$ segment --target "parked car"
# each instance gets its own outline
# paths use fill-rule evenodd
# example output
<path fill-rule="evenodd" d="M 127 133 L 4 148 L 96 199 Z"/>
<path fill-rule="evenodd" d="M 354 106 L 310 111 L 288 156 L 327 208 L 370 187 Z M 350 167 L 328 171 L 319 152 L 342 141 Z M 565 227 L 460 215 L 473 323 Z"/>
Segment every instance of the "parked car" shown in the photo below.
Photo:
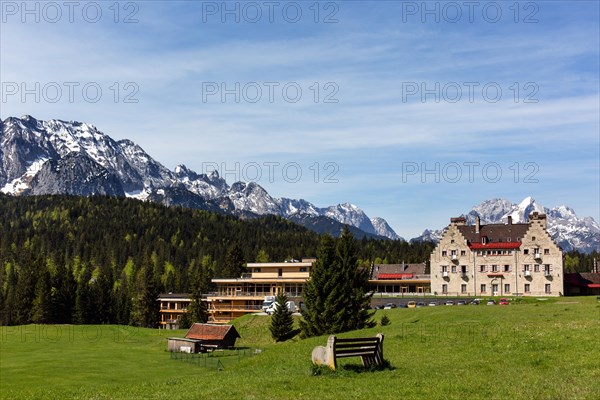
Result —
<path fill-rule="evenodd" d="M 496 305 L 496 303 L 493 299 L 489 299 L 491 300 L 488 300 L 486 304 L 489 305 Z"/>
<path fill-rule="evenodd" d="M 448 306 L 452 306 L 454 305 L 454 301 L 450 300 L 449 300 L 445 302 L 445 305 Z"/>
<path fill-rule="evenodd" d="M 425 303 L 423 302 L 417 302 L 416 304 L 416 308 L 420 308 L 425 306 Z"/>
<path fill-rule="evenodd" d="M 471 303 L 471 305 L 478 305 L 480 304 L 480 300 L 478 299 L 474 299 Z"/>
<path fill-rule="evenodd" d="M 457 306 L 465 305 L 467 304 L 465 300 L 460 300 L 457 302 Z"/>
<path fill-rule="evenodd" d="M 416 308 L 416 302 L 414 301 L 409 301 L 407 304 L 407 308 Z"/>
<path fill-rule="evenodd" d="M 437 306 L 437 302 L 433 301 L 430 301 L 428 304 L 428 306 Z"/>
<path fill-rule="evenodd" d="M 396 308 L 397 307 L 396 304 L 392 303 L 388 303 L 386 304 L 385 304 L 383 309 L 387 310 L 388 309 Z"/>
<path fill-rule="evenodd" d="M 384 309 L 384 305 L 382 304 L 378 304 L 380 305 L 376 305 L 374 308 L 375 310 L 379 310 Z"/>
<path fill-rule="evenodd" d="M 407 304 L 403 303 L 400 303 L 398 306 L 398 308 L 407 308 Z"/>
<path fill-rule="evenodd" d="M 507 298 L 501 298 L 499 302 L 499 305 L 509 305 L 509 302 Z"/>

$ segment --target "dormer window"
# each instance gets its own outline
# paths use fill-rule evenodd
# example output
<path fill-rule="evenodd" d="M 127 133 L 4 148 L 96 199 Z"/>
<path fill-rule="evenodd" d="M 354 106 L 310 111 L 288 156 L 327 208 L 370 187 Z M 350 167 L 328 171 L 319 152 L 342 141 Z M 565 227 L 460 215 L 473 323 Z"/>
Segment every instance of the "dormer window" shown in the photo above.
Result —
<path fill-rule="evenodd" d="M 487 236 L 486 238 L 485 236 L 481 238 L 481 242 L 483 245 L 487 244 L 488 240 L 487 241 Z"/>

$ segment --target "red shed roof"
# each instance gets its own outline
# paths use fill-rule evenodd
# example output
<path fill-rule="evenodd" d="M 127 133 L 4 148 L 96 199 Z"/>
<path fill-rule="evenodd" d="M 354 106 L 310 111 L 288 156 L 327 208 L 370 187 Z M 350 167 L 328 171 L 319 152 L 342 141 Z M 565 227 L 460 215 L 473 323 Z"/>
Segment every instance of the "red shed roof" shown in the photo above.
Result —
<path fill-rule="evenodd" d="M 188 331 L 185 336 L 185 337 L 189 339 L 210 340 L 223 340 L 227 335 L 231 330 L 235 336 L 239 338 L 240 336 L 234 326 L 230 325 L 223 325 L 207 324 L 195 323 Z"/>

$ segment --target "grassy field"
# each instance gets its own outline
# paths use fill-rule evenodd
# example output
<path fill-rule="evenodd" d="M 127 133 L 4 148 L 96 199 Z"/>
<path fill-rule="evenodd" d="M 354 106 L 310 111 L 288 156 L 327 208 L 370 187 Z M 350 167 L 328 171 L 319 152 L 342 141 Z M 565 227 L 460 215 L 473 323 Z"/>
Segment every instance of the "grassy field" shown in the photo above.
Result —
<path fill-rule="evenodd" d="M 508 306 L 445 306 L 377 311 L 376 321 L 386 312 L 392 325 L 341 335 L 346 336 L 371 336 L 379 332 L 385 333 L 384 354 L 393 368 L 368 373 L 359 369 L 360 359 L 343 359 L 339 371 L 315 375 L 310 360 L 313 346 L 325 344 L 325 337 L 302 340 L 297 338 L 285 343 L 272 343 L 268 333 L 269 316 L 248 316 L 234 322 L 243 338 L 237 344 L 248 348 L 245 357 L 227 352 L 208 362 L 206 367 L 172 359 L 166 349 L 166 332 L 115 326 L 38 326 L 1 327 L 0 340 L 0 396 L 4 399 L 239 399 L 563 399 L 600 399 L 600 305 L 593 296 L 542 301 L 532 300 Z M 184 331 L 169 331 L 168 336 L 182 336 Z M 255 347 L 263 350 L 254 356 Z"/>

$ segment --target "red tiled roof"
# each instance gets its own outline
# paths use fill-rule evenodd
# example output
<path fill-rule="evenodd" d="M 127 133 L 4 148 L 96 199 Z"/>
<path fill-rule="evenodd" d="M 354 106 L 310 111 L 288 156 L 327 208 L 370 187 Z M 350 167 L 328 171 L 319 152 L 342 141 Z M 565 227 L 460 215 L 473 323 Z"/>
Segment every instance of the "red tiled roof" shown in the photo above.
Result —
<path fill-rule="evenodd" d="M 230 330 L 233 330 L 235 336 L 240 337 L 237 331 L 232 325 L 221 325 L 207 324 L 195 323 L 188 331 L 184 337 L 191 339 L 208 340 L 223 340 L 227 335 Z"/>
<path fill-rule="evenodd" d="M 378 279 L 408 279 L 413 277 L 413 273 L 381 273 L 378 275 Z"/>
<path fill-rule="evenodd" d="M 499 249 L 517 249 L 521 246 L 521 242 L 492 242 L 487 244 L 477 243 L 470 243 L 469 248 L 473 250 Z"/>

